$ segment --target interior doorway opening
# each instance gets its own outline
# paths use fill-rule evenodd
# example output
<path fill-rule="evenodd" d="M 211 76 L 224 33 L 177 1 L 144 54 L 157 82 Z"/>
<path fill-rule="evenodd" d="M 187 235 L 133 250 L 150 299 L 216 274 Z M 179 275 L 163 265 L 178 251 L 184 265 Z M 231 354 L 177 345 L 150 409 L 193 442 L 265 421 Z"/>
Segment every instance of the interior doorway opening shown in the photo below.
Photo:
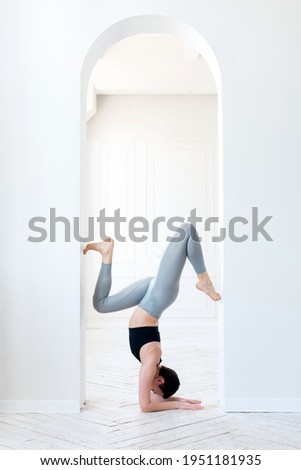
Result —
<path fill-rule="evenodd" d="M 146 240 L 138 243 L 129 238 L 127 231 L 129 221 L 137 216 L 145 218 L 151 225 L 156 218 L 187 217 L 193 212 L 204 219 L 216 215 L 222 221 L 221 150 L 221 93 L 220 84 L 204 57 L 208 50 L 203 54 L 190 42 L 169 31 L 163 32 L 143 32 L 128 35 L 106 47 L 90 71 L 85 95 L 85 114 L 82 170 L 83 180 L 82 220 L 99 217 L 99 211 L 105 208 L 107 216 L 112 216 L 117 209 L 127 220 L 120 235 L 128 238 L 126 242 L 117 243 L 114 258 L 114 276 L 113 293 L 135 279 L 155 273 L 168 231 L 165 222 L 155 232 L 150 228 Z M 127 323 L 130 311 L 102 316 L 93 311 L 91 299 L 101 260 L 92 256 L 83 263 L 82 276 L 82 400 L 101 406 L 103 402 L 112 407 L 120 400 L 122 384 L 131 390 L 134 382 L 121 375 L 124 368 L 131 377 L 137 374 L 137 366 L 127 350 Z M 171 355 L 181 348 L 180 333 L 185 329 L 188 333 L 196 328 L 207 328 L 209 341 L 207 351 L 220 383 L 202 387 L 202 392 L 208 391 L 212 401 L 223 404 L 223 387 L 222 326 L 221 309 L 193 290 L 193 275 L 191 266 L 186 262 L 179 298 L 163 315 L 160 323 L 161 331 L 175 329 L 174 336 L 167 335 L 166 356 L 170 364 Z M 208 271 L 220 290 L 222 282 L 221 274 L 222 256 L 220 247 L 213 245 L 208 234 L 204 237 L 203 246 Z M 192 373 L 197 375 L 202 367 L 201 357 L 197 361 L 197 335 L 185 348 L 184 361 L 178 366 L 187 372 L 190 348 Z M 122 358 L 124 365 L 114 372 L 103 369 L 105 363 L 115 363 Z M 219 366 L 211 349 L 218 336 L 219 342 Z M 89 342 L 89 366 L 86 374 L 85 335 Z M 111 349 L 99 351 L 98 346 L 110 337 Z M 106 223 L 106 234 L 114 232 L 113 224 Z M 211 392 L 215 386 L 214 400 Z M 86 390 L 86 378 L 90 384 Z M 109 405 L 106 393 L 111 397 Z"/>

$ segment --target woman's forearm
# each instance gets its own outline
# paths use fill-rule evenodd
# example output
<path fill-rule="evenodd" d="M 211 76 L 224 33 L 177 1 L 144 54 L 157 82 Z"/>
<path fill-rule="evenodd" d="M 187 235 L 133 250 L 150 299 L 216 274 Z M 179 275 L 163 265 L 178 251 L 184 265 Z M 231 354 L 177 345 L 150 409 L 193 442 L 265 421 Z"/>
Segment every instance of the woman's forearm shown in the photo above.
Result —
<path fill-rule="evenodd" d="M 173 396 L 173 397 L 168 398 L 167 401 L 174 401 L 183 402 L 188 401 L 184 398 L 178 397 Z"/>
<path fill-rule="evenodd" d="M 147 405 L 141 407 L 141 411 L 144 412 L 151 412 L 168 410 L 181 409 L 182 407 L 182 403 L 176 400 L 172 401 L 166 400 L 162 401 L 152 401 Z"/>
<path fill-rule="evenodd" d="M 184 399 L 176 400 L 178 399 L 170 400 L 167 399 L 163 401 L 152 401 L 140 409 L 144 412 L 149 412 L 180 409 L 183 410 L 199 410 L 203 409 L 203 408 L 198 400 L 193 400 L 189 401 Z"/>

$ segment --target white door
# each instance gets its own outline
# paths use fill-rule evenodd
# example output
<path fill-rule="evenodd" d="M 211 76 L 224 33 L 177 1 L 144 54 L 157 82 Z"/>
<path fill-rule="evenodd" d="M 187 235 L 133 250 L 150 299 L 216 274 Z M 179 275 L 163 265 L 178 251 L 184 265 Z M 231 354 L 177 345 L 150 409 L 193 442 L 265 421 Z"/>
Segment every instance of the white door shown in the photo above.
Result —
<path fill-rule="evenodd" d="M 88 125 L 88 175 L 90 192 L 87 204 L 87 214 L 96 218 L 100 209 L 105 208 L 107 216 L 113 216 L 115 210 L 120 209 L 120 215 L 126 217 L 126 223 L 120 223 L 120 232 L 127 240 L 123 242 L 116 241 L 113 262 L 113 293 L 135 280 L 145 276 L 155 275 L 161 255 L 166 245 L 166 236 L 173 234 L 166 228 L 166 220 L 172 217 L 188 217 L 193 209 L 204 219 L 216 215 L 217 192 L 216 177 L 216 147 L 217 132 L 216 97 L 190 96 L 107 96 L 99 100 L 97 113 Z M 183 273 L 178 299 L 162 316 L 161 322 L 167 321 L 180 326 L 190 320 L 194 323 L 215 318 L 215 304 L 195 288 L 196 277 L 188 260 Z M 104 317 L 93 310 L 91 298 L 100 266 L 100 258 L 92 255 L 86 261 L 86 280 L 88 327 L 103 326 Z M 216 282 L 217 250 L 211 239 L 212 234 L 202 232 L 205 224 L 199 223 L 196 227 L 203 239 L 202 243 L 207 269 L 213 281 Z M 149 232 L 135 234 L 139 236 L 146 235 L 148 240 L 141 242 L 129 241 L 128 234 L 129 220 L 137 216 L 145 218 L 149 224 Z M 129 312 L 110 315 L 111 321 L 128 318 Z M 106 226 L 106 234 L 114 236 L 114 227 L 109 222 Z M 159 217 L 166 219 L 153 227 L 153 221 Z M 153 241 L 157 228 L 159 242 Z"/>

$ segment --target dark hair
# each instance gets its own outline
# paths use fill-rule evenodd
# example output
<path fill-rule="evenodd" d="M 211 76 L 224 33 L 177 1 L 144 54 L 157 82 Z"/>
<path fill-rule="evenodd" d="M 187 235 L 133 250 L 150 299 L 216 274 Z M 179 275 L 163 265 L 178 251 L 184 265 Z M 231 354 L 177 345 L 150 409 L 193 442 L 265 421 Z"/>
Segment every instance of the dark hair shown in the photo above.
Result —
<path fill-rule="evenodd" d="M 178 389 L 180 385 L 179 377 L 175 371 L 162 365 L 160 368 L 159 372 L 159 376 L 163 377 L 164 379 L 164 383 L 159 385 L 159 387 L 163 393 L 163 398 L 166 399 L 173 395 Z"/>

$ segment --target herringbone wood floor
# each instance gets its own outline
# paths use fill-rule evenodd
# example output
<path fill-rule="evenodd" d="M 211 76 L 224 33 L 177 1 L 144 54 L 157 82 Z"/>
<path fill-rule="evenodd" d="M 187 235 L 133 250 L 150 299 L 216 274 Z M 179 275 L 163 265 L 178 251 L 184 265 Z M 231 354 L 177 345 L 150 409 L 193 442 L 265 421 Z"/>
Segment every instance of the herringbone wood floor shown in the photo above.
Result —
<path fill-rule="evenodd" d="M 126 324 L 123 320 L 116 323 L 113 328 L 87 330 L 87 403 L 80 414 L 9 414 L 0 416 L 0 449 L 180 449 L 301 449 L 301 414 L 287 413 L 224 413 L 217 404 L 218 383 L 217 370 L 217 328 L 207 327 L 190 329 L 162 327 L 161 334 L 163 349 L 163 363 L 178 370 L 181 381 L 180 395 L 204 400 L 205 409 L 197 412 L 179 410 L 145 414 L 140 412 L 137 399 L 137 382 L 139 363 L 131 355 L 128 348 Z"/>

